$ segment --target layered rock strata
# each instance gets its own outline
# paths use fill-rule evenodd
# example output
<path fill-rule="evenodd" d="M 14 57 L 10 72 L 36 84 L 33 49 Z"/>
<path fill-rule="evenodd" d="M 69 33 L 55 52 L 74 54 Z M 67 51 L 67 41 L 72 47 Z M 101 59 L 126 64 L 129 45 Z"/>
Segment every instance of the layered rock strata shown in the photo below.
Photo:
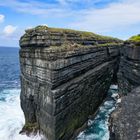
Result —
<path fill-rule="evenodd" d="M 113 113 L 111 116 L 111 136 L 110 140 L 139 140 L 140 138 L 140 86 L 140 39 L 140 35 L 136 36 L 134 36 L 124 43 L 123 48 L 121 52 L 121 58 L 118 75 L 118 81 L 120 93 L 121 97 L 122 95 L 121 101 L 122 99 L 121 103 Z M 123 95 L 128 95 L 126 96 Z"/>
<path fill-rule="evenodd" d="M 63 29 L 59 29 L 49 28 L 45 26 L 40 26 L 33 29 L 26 31 L 25 35 L 21 37 L 20 44 L 21 47 L 20 52 L 21 80 L 21 106 L 25 115 L 26 124 L 24 128 L 28 130 L 28 126 L 35 126 L 41 130 L 49 140 L 69 140 L 73 136 L 74 132 L 84 124 L 88 119 L 88 117 L 94 113 L 105 97 L 110 85 L 113 78 L 115 72 L 118 66 L 119 47 L 121 46 L 121 41 L 113 38 L 105 37 L 97 35 L 92 33 L 69 30 Z"/>
<path fill-rule="evenodd" d="M 127 41 L 124 43 L 124 47 L 122 47 L 121 54 L 121 56 L 118 75 L 118 81 L 119 89 L 121 94 L 125 94 L 125 95 L 130 92 L 132 92 L 130 91 L 140 85 L 140 43 L 132 41 Z"/>

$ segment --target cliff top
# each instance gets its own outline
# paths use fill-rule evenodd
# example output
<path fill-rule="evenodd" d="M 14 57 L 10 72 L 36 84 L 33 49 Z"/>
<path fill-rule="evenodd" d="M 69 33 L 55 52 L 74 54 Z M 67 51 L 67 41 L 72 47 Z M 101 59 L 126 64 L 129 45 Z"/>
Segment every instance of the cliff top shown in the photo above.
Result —
<path fill-rule="evenodd" d="M 80 31 L 71 29 L 57 28 L 53 28 L 46 26 L 38 26 L 37 27 L 30 29 L 28 29 L 25 31 L 27 35 L 28 34 L 35 32 L 36 32 L 40 33 L 38 32 L 42 33 L 46 32 L 46 31 L 54 33 L 61 33 L 66 34 L 64 33 L 69 34 L 73 34 L 77 35 L 76 34 L 81 36 L 82 37 L 90 37 L 98 39 L 102 39 L 113 40 L 119 40 L 119 39 L 111 37 L 99 35 L 91 32 L 85 31 Z"/>
<path fill-rule="evenodd" d="M 21 37 L 20 41 L 20 45 L 21 47 L 28 46 L 42 46 L 46 47 L 51 46 L 62 46 L 60 45 L 71 43 L 71 44 L 74 43 L 85 45 L 103 44 L 108 43 L 117 43 L 122 42 L 122 41 L 116 38 L 111 37 L 103 36 L 96 34 L 95 34 L 91 32 L 82 31 L 78 31 L 70 29 L 55 28 L 51 28 L 46 26 L 37 26 L 37 27 L 30 29 L 26 30 L 24 35 Z"/>
<path fill-rule="evenodd" d="M 139 35 L 131 36 L 133 37 L 129 38 L 129 40 L 128 41 L 133 43 L 137 45 L 140 45 L 140 33 Z"/>

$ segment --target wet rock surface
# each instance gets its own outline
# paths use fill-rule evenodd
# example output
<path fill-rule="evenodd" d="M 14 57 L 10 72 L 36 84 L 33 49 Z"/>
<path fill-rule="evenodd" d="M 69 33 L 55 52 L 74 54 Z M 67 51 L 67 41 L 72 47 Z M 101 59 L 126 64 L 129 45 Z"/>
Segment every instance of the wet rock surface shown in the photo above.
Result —
<path fill-rule="evenodd" d="M 49 140 L 67 140 L 71 138 L 76 130 L 82 126 L 88 119 L 89 115 L 92 115 L 97 109 L 104 99 L 113 79 L 117 69 L 119 62 L 119 49 L 122 42 L 118 40 L 93 34 L 85 33 L 77 31 L 60 29 L 58 30 L 46 27 L 40 27 L 38 28 L 27 31 L 20 41 L 21 48 L 20 51 L 21 80 L 21 106 L 25 115 L 26 125 L 31 124 L 37 124 L 38 128 L 44 133 Z"/>
<path fill-rule="evenodd" d="M 111 136 L 110 140 L 139 140 L 140 138 L 140 87 L 136 87 L 138 88 L 132 90 L 127 96 L 122 97 L 122 99 L 121 103 L 113 113 L 111 116 L 112 124 Z"/>

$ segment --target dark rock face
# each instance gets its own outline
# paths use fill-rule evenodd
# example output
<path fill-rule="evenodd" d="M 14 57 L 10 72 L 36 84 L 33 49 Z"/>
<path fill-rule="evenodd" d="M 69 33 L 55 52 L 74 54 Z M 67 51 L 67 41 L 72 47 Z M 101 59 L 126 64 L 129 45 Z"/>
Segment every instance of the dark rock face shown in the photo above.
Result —
<path fill-rule="evenodd" d="M 140 87 L 138 87 L 130 92 L 132 93 L 127 94 L 129 95 L 123 97 L 121 103 L 114 113 L 113 113 L 111 117 L 112 119 L 112 132 L 110 133 L 115 133 L 111 135 L 115 137 L 111 137 L 111 140 L 139 140 L 140 138 L 140 105 Z"/>
<path fill-rule="evenodd" d="M 119 69 L 118 77 L 118 81 L 120 93 L 125 94 L 129 93 L 130 91 L 140 85 L 140 45 L 133 43 L 128 43 L 130 42 L 126 43 L 125 43 L 123 48 L 122 49 L 121 54 L 122 52 L 121 59 Z"/>
<path fill-rule="evenodd" d="M 118 75 L 118 81 L 120 93 L 122 97 L 121 100 L 122 100 L 121 103 L 113 113 L 112 112 L 111 119 L 111 131 L 110 136 L 111 136 L 110 140 L 139 140 L 140 138 L 140 91 L 140 44 L 139 42 L 129 41 L 124 44 L 124 46 L 121 51 L 121 58 Z M 123 95 L 128 95 L 126 96 Z"/>
<path fill-rule="evenodd" d="M 121 42 L 117 40 L 113 39 L 100 37 L 99 35 L 90 36 L 82 37 L 83 33 L 74 31 L 69 32 L 65 30 L 57 31 L 52 30 L 48 29 L 38 31 L 34 29 L 29 32 L 29 31 L 21 38 L 20 42 L 21 48 L 20 53 L 21 75 L 21 106 L 24 112 L 25 116 L 26 124 L 37 124 L 39 128 L 46 136 L 50 140 L 67 140 L 71 138 L 76 130 L 82 126 L 88 119 L 88 117 L 94 113 L 105 97 L 110 85 L 113 78 L 114 73 L 118 66 L 119 47 Z"/>
<path fill-rule="evenodd" d="M 30 46 L 37 47 L 43 47 L 56 46 L 60 46 L 64 44 L 73 44 L 73 43 L 85 45 L 94 45 L 99 44 L 114 43 L 118 43 L 123 42 L 119 40 L 114 38 L 103 36 L 98 35 L 90 32 L 77 31 L 68 29 L 48 28 L 47 26 L 37 26 L 37 27 L 32 29 L 26 30 L 26 33 L 21 37 L 20 42 L 20 46 L 23 47 L 28 47 L 26 46 L 32 47 Z"/>

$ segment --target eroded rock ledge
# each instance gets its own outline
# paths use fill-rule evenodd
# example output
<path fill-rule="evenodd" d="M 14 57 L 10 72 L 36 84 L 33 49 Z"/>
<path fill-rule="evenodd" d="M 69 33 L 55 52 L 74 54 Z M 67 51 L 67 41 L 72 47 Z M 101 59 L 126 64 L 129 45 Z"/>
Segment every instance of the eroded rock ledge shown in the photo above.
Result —
<path fill-rule="evenodd" d="M 33 124 L 43 132 L 49 140 L 69 140 L 73 136 L 74 132 L 84 124 L 88 119 L 88 117 L 94 113 L 105 97 L 111 83 L 116 73 L 119 62 L 119 54 L 120 46 L 122 46 L 122 41 L 113 38 L 107 37 L 102 36 L 87 32 L 76 31 L 72 30 L 62 29 L 49 28 L 45 26 L 39 26 L 35 28 L 26 31 L 25 35 L 21 37 L 20 44 L 21 47 L 20 52 L 21 78 L 21 106 L 24 112 L 25 116 L 26 123 L 24 128 L 28 130 L 28 126 L 34 126 Z"/>

